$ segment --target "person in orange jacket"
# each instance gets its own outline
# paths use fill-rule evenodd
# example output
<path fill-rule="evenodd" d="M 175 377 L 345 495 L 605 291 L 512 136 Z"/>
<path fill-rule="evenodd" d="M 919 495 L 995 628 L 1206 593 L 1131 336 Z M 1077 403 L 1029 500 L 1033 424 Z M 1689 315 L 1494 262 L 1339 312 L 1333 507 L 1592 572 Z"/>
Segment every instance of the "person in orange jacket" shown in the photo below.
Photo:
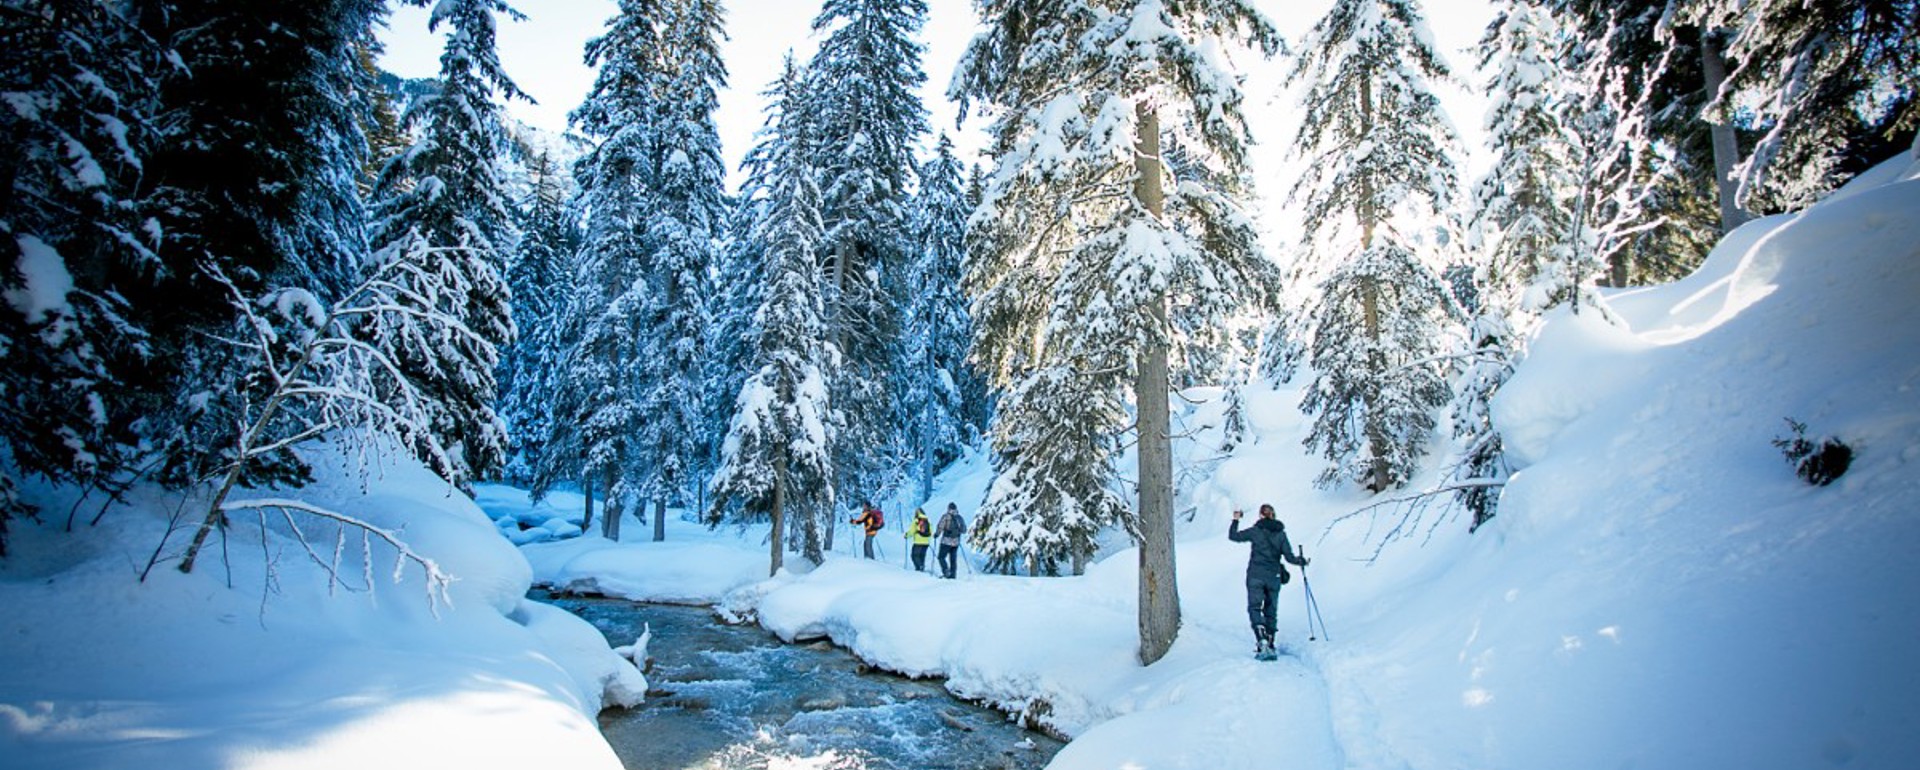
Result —
<path fill-rule="evenodd" d="M 865 538 L 864 543 L 864 557 L 870 559 L 875 558 L 874 537 L 884 528 L 884 514 L 869 501 L 863 503 L 862 515 L 853 519 L 850 523 L 864 525 Z"/>

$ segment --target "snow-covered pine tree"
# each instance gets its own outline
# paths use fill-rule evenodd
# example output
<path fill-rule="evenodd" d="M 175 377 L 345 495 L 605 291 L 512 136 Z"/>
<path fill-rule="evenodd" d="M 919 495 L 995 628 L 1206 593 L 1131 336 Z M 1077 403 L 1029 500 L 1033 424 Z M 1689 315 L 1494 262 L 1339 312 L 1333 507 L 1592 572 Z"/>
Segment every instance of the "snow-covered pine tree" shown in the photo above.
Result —
<path fill-rule="evenodd" d="M 717 243 L 727 215 L 724 161 L 713 115 L 718 105 L 717 92 L 726 86 L 726 72 L 718 50 L 723 34 L 723 10 L 718 0 L 669 0 L 659 26 L 662 43 L 653 51 L 652 86 L 646 89 L 657 101 L 651 167 L 643 172 L 649 211 L 643 227 L 649 290 L 640 320 L 643 368 L 638 374 L 640 411 L 646 418 L 632 439 L 639 494 L 653 502 L 653 539 L 664 540 L 666 506 L 686 504 L 695 496 L 706 415 L 702 399 L 701 369 Z"/>
<path fill-rule="evenodd" d="M 1120 523 L 1132 532 L 1136 520 L 1129 515 L 1128 502 L 1114 481 L 1113 456 L 1118 453 L 1119 434 L 1112 427 L 1127 420 L 1123 402 L 1112 395 L 1111 388 L 1069 367 L 1046 367 L 1021 378 L 999 399 L 991 436 L 995 449 L 993 482 L 978 513 L 969 542 L 986 557 L 986 570 L 1011 574 L 1023 568 L 1029 575 L 1060 575 L 1064 566 L 1079 575 L 1097 546 L 1096 539 L 1104 528 Z"/>
<path fill-rule="evenodd" d="M 1474 301 L 1468 304 L 1467 357 L 1456 380 L 1450 413 L 1458 456 L 1449 477 L 1456 498 L 1471 512 L 1474 528 L 1495 516 L 1499 487 L 1507 473 L 1500 437 L 1490 421 L 1489 402 L 1524 354 L 1524 345 L 1541 311 L 1568 300 L 1576 307 L 1593 302 L 1592 281 L 1600 272 L 1589 251 L 1575 248 L 1575 226 L 1579 216 L 1581 143 L 1578 133 L 1563 118 L 1578 111 L 1579 94 L 1568 92 L 1575 80 L 1560 67 L 1565 35 L 1549 11 L 1533 0 L 1502 0 L 1481 42 L 1480 69 L 1487 74 L 1487 91 L 1494 100 L 1487 113 L 1488 142 L 1496 156 L 1489 173 L 1474 186 L 1474 210 L 1465 245 L 1474 258 Z"/>
<path fill-rule="evenodd" d="M 518 334 L 515 343 L 503 352 L 498 380 L 501 397 L 499 412 L 508 429 L 509 447 L 501 476 L 513 484 L 531 484 L 546 456 L 546 442 L 553 432 L 552 396 L 557 389 L 568 345 L 561 328 L 572 281 L 572 258 L 579 246 L 580 234 L 576 214 L 569 204 L 574 195 L 569 177 L 563 174 L 549 151 L 538 150 L 526 160 L 530 186 L 526 199 L 515 208 L 520 238 L 506 275 L 513 298 L 513 313 Z"/>
<path fill-rule="evenodd" d="M 1422 237 L 1441 225 L 1454 196 L 1456 139 L 1430 83 L 1449 76 L 1415 0 L 1339 0 L 1312 31 L 1291 78 L 1305 89 L 1297 152 L 1309 162 L 1291 197 L 1305 209 L 1306 260 L 1330 266 L 1320 286 L 1308 359 L 1317 375 L 1301 407 L 1317 419 L 1305 445 L 1319 449 L 1330 462 L 1319 482 L 1357 481 L 1376 493 L 1408 481 L 1435 423 L 1434 412 L 1450 395 L 1437 355 L 1449 298 L 1424 252 L 1432 250 Z"/>
<path fill-rule="evenodd" d="M 1480 308 L 1503 314 L 1537 314 L 1559 303 L 1591 304 L 1595 295 L 1591 283 L 1599 270 L 1589 255 L 1573 248 L 1573 232 L 1579 215 L 1581 138 L 1565 118 L 1579 113 L 1580 93 L 1569 91 L 1575 79 L 1559 65 L 1564 36 L 1552 14 L 1533 0 L 1501 0 L 1496 18 L 1482 38 L 1480 68 L 1487 73 L 1487 89 L 1493 101 L 1487 112 L 1488 145 L 1496 152 L 1492 167 L 1473 189 L 1473 214 L 1466 247 L 1481 256 L 1477 281 Z M 1586 265 L 1569 264 L 1576 259 L 1590 260 Z"/>
<path fill-rule="evenodd" d="M 1871 164 L 1908 145 L 1920 119 L 1920 4 L 1910 0 L 1762 0 L 1755 2 L 1693 0 L 1710 25 L 1736 30 L 1727 52 L 1738 63 L 1709 112 L 1727 118 L 1739 111 L 1764 133 L 1737 173 L 1741 198 L 1764 210 L 1804 208 Z M 1861 158 L 1853 149 L 1865 146 L 1881 150 Z M 1889 146 L 1884 140 L 1898 135 L 1908 139 Z"/>
<path fill-rule="evenodd" d="M 506 454 L 505 428 L 495 411 L 498 350 L 512 343 L 514 335 L 510 292 L 503 274 L 516 238 L 511 207 L 497 173 L 497 157 L 504 140 L 494 96 L 527 99 L 501 68 L 495 47 L 496 14 L 520 18 L 503 0 L 443 0 L 434 6 L 429 26 L 450 28 L 440 63 L 440 91 L 414 103 L 403 122 L 418 134 L 416 141 L 381 172 L 372 243 L 401 259 L 430 258 L 420 271 L 464 288 L 444 295 L 452 305 L 441 308 L 477 334 L 454 337 L 384 336 L 376 339 L 436 403 L 432 428 L 441 445 L 451 448 L 451 466 L 434 469 L 463 486 L 496 470 Z M 393 249 L 393 245 L 422 237 L 433 249 Z M 417 447 L 423 461 L 436 460 L 424 447 Z"/>
<path fill-rule="evenodd" d="M 642 431 L 646 417 L 640 402 L 640 380 L 646 370 L 641 322 L 649 302 L 647 220 L 650 215 L 650 188 L 663 147 L 655 112 L 664 104 L 651 90 L 658 72 L 652 59 L 659 44 L 660 1 L 623 0 L 603 35 L 587 43 L 587 63 L 598 68 L 594 87 L 570 118 L 575 128 L 596 144 L 574 167 L 585 225 L 573 268 L 573 287 L 563 331 L 570 342 L 553 408 L 553 433 L 534 489 L 542 492 L 561 479 L 578 478 L 588 496 L 604 492 L 608 535 L 617 535 L 617 521 L 641 503 L 635 474 L 633 438 Z"/>
<path fill-rule="evenodd" d="M 1705 253 L 1673 254 L 1677 247 L 1711 246 L 1722 227 L 1714 206 L 1714 127 L 1699 117 L 1709 97 L 1700 65 L 1705 58 L 1699 29 L 1677 25 L 1686 10 L 1671 0 L 1543 0 L 1572 33 L 1561 59 L 1585 100 L 1568 120 L 1582 137 L 1582 173 L 1586 190 L 1580 225 L 1584 246 L 1605 261 L 1605 283 L 1618 286 L 1649 282 L 1655 273 L 1645 267 L 1652 262 L 1678 263 L 1683 273 L 1705 257 Z M 1735 159 L 1723 157 L 1721 165 L 1731 168 Z"/>
<path fill-rule="evenodd" d="M 802 90 L 805 81 L 790 61 L 775 92 L 768 129 L 764 215 L 752 236 L 765 248 L 762 300 L 752 323 L 757 336 L 753 369 L 740 390 L 712 485 L 713 497 L 707 520 L 772 521 L 770 575 L 779 572 L 790 535 L 803 558 L 816 565 L 824 561 L 824 520 L 832 518 L 835 499 L 832 448 L 840 422 L 832 403 L 827 372 L 840 364 L 824 319 L 824 283 L 818 267 L 819 252 L 826 247 L 817 170 L 809 164 L 806 150 L 811 121 Z"/>
<path fill-rule="evenodd" d="M 15 260 L 5 282 L 19 318 L 6 319 L 8 392 L 13 464 L 64 481 L 116 487 L 140 474 L 176 486 L 201 481 L 235 426 L 232 384 L 241 374 L 229 348 L 214 340 L 233 323 L 234 312 L 214 275 L 255 287 L 288 282 L 323 296 L 337 291 L 364 258 L 363 215 L 352 181 L 366 146 L 358 125 L 365 81 L 351 52 L 372 39 L 371 26 L 384 5 L 373 0 L 341 0 L 268 6 L 217 0 L 128 4 L 60 1 L 11 3 L 0 14 L 8 55 L 0 70 L 7 93 L 4 225 Z M 296 463 L 275 463 L 247 481 L 299 481 L 304 470 Z"/>
<path fill-rule="evenodd" d="M 914 38 L 926 20 L 925 0 L 826 0 L 812 27 L 825 36 L 807 68 L 819 119 L 814 141 L 822 182 L 823 213 L 827 243 L 821 258 L 829 281 L 827 321 L 844 364 L 827 373 L 846 422 L 834 452 L 839 486 L 876 498 L 903 480 L 912 451 L 908 446 L 899 372 L 906 371 L 902 310 L 908 305 L 911 240 L 908 209 L 916 162 L 913 151 L 927 130 L 927 114 L 916 90 L 926 79 L 921 65 L 922 47 Z"/>
<path fill-rule="evenodd" d="M 1250 294 L 1265 294 L 1253 224 L 1238 209 L 1247 140 L 1237 80 L 1219 67 L 1222 50 L 1247 39 L 1271 51 L 1278 41 L 1269 24 L 1241 0 L 1202 0 L 1197 2 L 988 0 L 979 4 L 986 30 L 972 41 L 953 87 L 957 96 L 997 107 L 992 152 L 998 165 L 976 217 L 966 281 L 974 301 L 975 353 L 1002 392 L 1040 395 L 1039 389 L 1065 389 L 1078 396 L 1074 415 L 1096 423 L 1045 427 L 1028 421 L 1060 422 L 1058 416 L 1002 405 L 993 430 L 1001 478 L 974 525 L 974 542 L 1013 512 L 1015 499 L 1044 499 L 1028 489 L 1092 478 L 1115 485 L 1112 436 L 1079 450 L 1071 443 L 1093 433 L 1124 431 L 1125 391 L 1131 388 L 1139 450 L 1137 526 L 1140 547 L 1139 660 L 1151 664 L 1168 651 L 1181 625 L 1172 547 L 1173 511 L 1168 363 L 1185 343 L 1179 328 L 1218 328 L 1196 319 L 1225 318 Z M 1071 516 L 1121 515 L 1079 498 L 1079 508 L 1026 511 L 1045 526 L 1062 526 Z M 1177 170 L 1162 162 L 1163 141 L 1190 161 Z"/>
<path fill-rule="evenodd" d="M 915 246 L 908 285 L 914 288 L 907 313 L 905 366 L 898 378 L 910 449 L 913 454 L 917 486 L 916 499 L 926 500 L 931 494 L 932 478 L 938 468 L 954 459 L 983 431 L 987 417 L 985 384 L 965 359 L 972 336 L 972 325 L 960 287 L 966 224 L 971 207 L 966 198 L 961 165 L 954 155 L 951 141 L 943 134 L 930 158 L 919 171 L 920 187 L 912 206 Z"/>
<path fill-rule="evenodd" d="M 131 307 L 128 298 L 149 298 L 165 266 L 141 191 L 146 154 L 152 149 L 156 85 L 152 74 L 164 54 L 117 5 L 88 0 L 32 0 L 0 7 L 0 84 L 0 316 L 0 496 L 0 557 L 6 554 L 7 520 L 33 512 L 18 496 L 17 479 L 28 474 L 92 487 L 127 472 L 142 434 L 133 423 L 173 394 L 146 374 L 155 363 L 147 307 Z"/>
<path fill-rule="evenodd" d="M 704 350 L 701 400 L 708 421 L 701 429 L 702 452 L 699 478 L 712 479 L 736 400 L 747 377 L 754 369 L 755 343 L 759 337 L 752 323 L 762 300 L 765 248 L 752 237 L 753 227 L 765 215 L 764 194 L 772 182 L 763 165 L 752 162 L 756 155 L 763 157 L 769 138 L 763 136 L 763 143 L 750 150 L 743 165 L 744 180 L 740 192 L 732 197 L 725 240 L 717 252 L 712 307 Z M 701 510 L 706 507 L 703 495 Z"/>
<path fill-rule="evenodd" d="M 1704 211 L 1712 207 L 1712 195 L 1689 179 L 1690 169 L 1699 169 L 1699 162 L 1668 137 L 1680 136 L 1691 122 L 1671 120 L 1673 112 L 1688 112 L 1686 97 L 1674 94 L 1683 88 L 1669 63 L 1683 53 L 1672 45 L 1661 45 L 1653 10 L 1635 2 L 1597 9 L 1568 0 L 1548 0 L 1560 20 L 1573 31 L 1560 55 L 1562 70 L 1569 73 L 1579 100 L 1563 118 L 1577 135 L 1581 194 L 1576 213 L 1573 267 L 1600 270 L 1603 284 L 1621 286 L 1646 282 L 1657 272 L 1648 268 L 1652 262 L 1666 263 L 1668 275 L 1690 269 L 1705 254 L 1675 255 L 1673 247 L 1713 242 L 1712 214 L 1682 214 Z M 1700 199 L 1690 207 L 1688 198 Z"/>

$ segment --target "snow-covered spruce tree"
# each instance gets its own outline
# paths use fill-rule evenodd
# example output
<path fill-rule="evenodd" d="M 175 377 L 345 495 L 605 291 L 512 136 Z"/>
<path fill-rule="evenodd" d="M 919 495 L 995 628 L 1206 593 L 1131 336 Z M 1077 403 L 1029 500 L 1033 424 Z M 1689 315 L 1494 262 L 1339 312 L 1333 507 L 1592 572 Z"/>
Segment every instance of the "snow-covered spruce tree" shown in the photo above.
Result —
<path fill-rule="evenodd" d="M 1113 480 L 1112 457 L 1118 452 L 1119 437 L 1112 427 L 1126 419 L 1124 404 L 1110 394 L 1111 388 L 1068 367 L 1047 367 L 1022 378 L 999 401 L 992 435 L 995 475 L 975 523 L 970 542 L 986 557 L 986 569 L 1010 574 L 1023 569 L 1030 575 L 1059 575 L 1063 566 L 1079 574 L 1096 547 L 1095 540 L 1103 528 L 1117 523 L 1132 528 L 1127 501 Z"/>
<path fill-rule="evenodd" d="M 229 346 L 202 343 L 231 327 L 234 312 L 210 275 L 226 275 L 253 295 L 271 286 L 299 286 L 331 300 L 356 278 L 367 257 L 367 216 L 356 181 L 367 154 L 361 119 L 371 102 L 371 78 L 354 54 L 374 41 L 374 27 L 387 8 L 380 0 L 330 0 L 266 5 L 239 0 L 158 0 L 135 4 L 147 35 L 167 48 L 171 65 L 154 69 L 159 88 L 153 148 L 143 168 L 142 185 L 151 190 L 168 265 L 155 295 L 128 297 L 135 307 L 156 302 L 154 336 L 158 364 L 150 374 L 176 394 L 148 415 L 168 460 L 156 473 L 167 483 L 190 483 L 222 461 L 207 449 L 229 444 L 236 420 L 228 386 L 247 363 L 229 358 Z"/>
<path fill-rule="evenodd" d="M 503 478 L 515 484 L 531 484 L 546 454 L 546 443 L 553 431 L 551 402 L 563 369 L 567 343 L 561 326 L 572 281 L 572 256 L 579 247 L 580 235 L 576 214 L 568 203 L 574 196 L 569 178 L 562 174 L 550 152 L 541 150 L 527 158 L 530 188 L 526 199 L 515 209 L 520 237 L 506 276 L 513 299 L 513 313 L 518 334 L 514 344 L 503 352 L 498 380 L 501 398 L 500 414 L 508 429 L 509 449 L 502 471 Z"/>
<path fill-rule="evenodd" d="M 1161 0 L 989 0 L 978 4 L 986 29 L 971 42 L 952 90 L 960 97 L 996 108 L 992 152 L 998 165 L 974 220 L 966 279 L 976 326 L 973 352 L 997 387 L 1009 394 L 1063 386 L 1079 396 L 1075 414 L 1091 420 L 1125 414 L 1125 391 L 1132 390 L 1139 461 L 1139 502 L 1132 519 L 1139 544 L 1139 660 L 1150 665 L 1169 650 L 1181 623 L 1174 574 L 1169 361 L 1187 341 L 1177 330 L 1219 326 L 1189 319 L 1226 318 L 1247 296 L 1267 291 L 1253 227 L 1238 209 L 1247 140 L 1237 80 L 1220 68 L 1221 49 L 1248 39 L 1271 51 L 1278 43 L 1272 28 L 1248 4 L 1235 0 L 1168 3 Z M 975 543 L 1012 509 L 1017 487 L 1096 478 L 1117 485 L 1111 438 L 1089 451 L 1046 442 L 1128 427 L 1109 421 L 1052 431 L 1015 421 L 1059 421 L 1057 416 L 1003 406 L 993 429 L 1001 476 L 1021 480 L 988 499 L 973 529 Z M 1162 156 L 1163 143 L 1180 148 L 1188 160 L 1175 179 Z M 1067 509 L 1027 511 L 1039 521 L 1066 522 Z M 1078 514 L 1121 514 L 1092 507 L 1081 497 Z"/>
<path fill-rule="evenodd" d="M 657 99 L 651 167 L 643 172 L 649 209 L 644 228 L 649 290 L 638 331 L 646 346 L 641 355 L 639 404 L 644 421 L 632 439 L 639 494 L 653 501 L 653 539 L 664 540 L 666 506 L 687 504 L 695 495 L 706 414 L 702 401 L 701 369 L 716 246 L 726 218 L 725 171 L 714 117 L 718 90 L 725 87 L 726 73 L 719 54 L 724 13 L 718 0 L 674 0 L 667 4 L 660 26 L 661 44 L 653 53 L 653 86 L 648 89 Z"/>
<path fill-rule="evenodd" d="M 701 427 L 702 455 L 697 478 L 712 479 L 738 394 L 754 367 L 755 343 L 759 337 L 753 325 L 763 292 L 764 248 L 752 236 L 753 227 L 764 215 L 764 193 L 772 183 L 763 166 L 751 162 L 755 155 L 767 148 L 764 143 L 750 150 L 742 168 L 745 178 L 740 192 L 732 197 L 725 240 L 717 251 L 711 316 L 707 324 L 702 365 L 702 412 L 709 421 Z M 706 509 L 703 486 L 700 510 Z"/>
<path fill-rule="evenodd" d="M 138 30 L 118 6 L 87 0 L 8 2 L 0 12 L 0 152 L 0 324 L 0 540 L 0 557 L 6 554 L 7 521 L 34 512 L 18 495 L 17 481 L 26 474 L 92 487 L 127 473 L 142 434 L 133 423 L 172 394 L 147 375 L 155 361 L 146 307 L 131 308 L 129 298 L 148 298 L 165 266 L 158 251 L 160 233 L 145 226 L 150 211 L 139 190 L 146 154 L 151 149 L 155 86 L 152 72 L 162 60 L 162 49 Z"/>
<path fill-rule="evenodd" d="M 1500 437 L 1492 425 L 1488 404 L 1524 353 L 1523 346 L 1541 312 L 1564 301 L 1591 304 L 1596 265 L 1575 265 L 1574 260 L 1592 258 L 1590 253 L 1573 247 L 1580 195 L 1580 137 L 1563 118 L 1577 109 L 1580 96 L 1569 92 L 1573 78 L 1559 66 L 1564 35 L 1550 12 L 1531 0 L 1504 0 L 1482 39 L 1479 66 L 1487 75 L 1487 88 L 1493 102 L 1487 113 L 1488 144 L 1496 150 L 1492 169 L 1473 187 L 1474 211 L 1467 238 L 1467 251 L 1473 256 L 1475 299 L 1469 306 L 1467 358 L 1456 381 L 1450 415 L 1459 453 L 1449 479 L 1457 499 L 1472 513 L 1474 528 L 1495 516 L 1499 485 L 1507 474 Z"/>
<path fill-rule="evenodd" d="M 1582 283 L 1592 271 L 1607 285 L 1622 286 L 1647 282 L 1658 273 L 1649 266 L 1662 263 L 1666 275 L 1683 274 L 1704 257 L 1704 250 L 1692 255 L 1661 254 L 1689 244 L 1710 246 L 1714 239 L 1712 195 L 1691 181 L 1700 162 L 1666 137 L 1682 136 L 1693 121 L 1672 121 L 1673 112 L 1690 110 L 1684 97 L 1673 94 L 1682 87 L 1668 71 L 1678 49 L 1663 47 L 1647 8 L 1625 3 L 1598 22 L 1577 13 L 1561 12 L 1561 19 L 1574 30 L 1561 54 L 1562 66 L 1575 85 L 1568 93 L 1580 97 L 1564 118 L 1579 140 L 1576 156 L 1580 189 L 1574 231 L 1574 255 L 1563 265 L 1572 284 Z M 1563 5 L 1569 0 L 1549 0 Z"/>
<path fill-rule="evenodd" d="M 834 517 L 834 474 L 832 450 L 840 420 L 833 407 L 826 373 L 840 364 L 824 319 L 824 285 L 818 266 L 819 253 L 826 245 L 817 175 L 804 152 L 810 121 L 800 89 L 804 81 L 789 61 L 770 108 L 768 170 L 764 216 L 752 235 L 765 248 L 762 301 L 752 323 L 757 334 L 753 370 L 740 390 L 712 485 L 713 500 L 707 512 L 708 521 L 772 521 L 770 575 L 780 571 L 789 535 L 804 559 L 816 565 L 824 561 L 824 520 Z"/>
<path fill-rule="evenodd" d="M 1652 277 L 1645 262 L 1679 262 L 1683 273 L 1703 259 L 1706 252 L 1681 255 L 1666 253 L 1676 247 L 1711 245 L 1725 227 L 1713 205 L 1716 168 L 1733 169 L 1738 151 L 1724 131 L 1701 119 L 1703 105 L 1711 98 L 1702 70 L 1709 50 L 1699 29 L 1677 25 L 1684 9 L 1670 0 L 1542 0 L 1572 32 L 1561 60 L 1585 100 L 1568 119 L 1582 138 L 1582 173 L 1586 190 L 1580 226 L 1587 247 L 1608 265 L 1601 279 L 1613 286 L 1647 283 Z"/>
<path fill-rule="evenodd" d="M 390 352 L 435 406 L 431 426 L 441 445 L 451 449 L 448 466 L 434 469 L 463 486 L 494 471 L 506 456 L 505 427 L 495 412 L 497 352 L 514 341 L 511 296 L 505 278 L 506 261 L 516 239 L 512 211 L 497 172 L 497 154 L 504 141 L 494 94 L 509 98 L 526 98 L 502 70 L 495 49 L 496 13 L 519 19 L 519 14 L 500 0 L 443 0 L 434 6 L 430 26 L 451 28 L 440 64 L 440 92 L 416 101 L 403 120 L 418 136 L 413 145 L 391 162 L 380 175 L 372 241 L 381 250 L 402 259 L 430 259 L 417 273 L 435 275 L 458 290 L 445 293 L 446 312 L 476 334 L 459 336 L 384 335 L 372 341 Z M 392 246 L 418 238 L 434 248 L 397 250 Z M 425 445 L 415 447 L 423 462 L 437 461 Z"/>
<path fill-rule="evenodd" d="M 914 260 L 908 272 L 913 290 L 907 314 L 906 361 L 900 377 L 901 401 L 909 428 L 906 432 L 916 471 L 916 500 L 930 497 L 933 476 L 938 468 L 958 457 L 961 451 L 983 431 L 987 417 L 985 384 L 965 359 L 972 336 L 972 325 L 960 287 L 966 223 L 971 207 L 966 199 L 961 166 L 953 154 L 950 140 L 942 135 L 932 158 L 920 169 L 920 188 L 913 202 Z"/>
<path fill-rule="evenodd" d="M 1920 4 L 1910 0 L 1764 0 L 1738 3 L 1727 0 L 1692 0 L 1710 25 L 1735 30 L 1727 54 L 1738 63 L 1708 113 L 1724 119 L 1739 110 L 1764 133 L 1737 173 L 1741 197 L 1761 210 L 1800 209 L 1812 203 L 1866 167 L 1907 146 L 1920 120 Z M 1907 142 L 1887 146 L 1886 137 L 1907 136 Z M 1875 147 L 1862 158 L 1855 148 Z"/>
<path fill-rule="evenodd" d="M 906 370 L 902 312 L 908 305 L 911 240 L 908 209 L 916 162 L 913 151 L 927 130 L 927 114 L 916 90 L 926 79 L 921 65 L 922 47 L 915 39 L 928 13 L 924 0 L 826 0 L 812 25 L 816 32 L 826 34 L 807 68 L 818 124 L 813 142 L 820 171 L 826 244 L 822 259 L 829 287 L 827 314 L 831 337 L 843 355 L 843 365 L 829 372 L 834 398 L 847 422 L 834 450 L 838 485 L 872 499 L 901 482 L 910 456 L 899 373 Z"/>
<path fill-rule="evenodd" d="M 1415 0 L 1339 0 L 1304 43 L 1292 80 L 1304 86 L 1303 123 L 1296 146 L 1309 165 L 1291 195 L 1304 209 L 1304 228 L 1311 234 L 1305 259 L 1330 266 L 1319 288 L 1308 358 L 1316 374 L 1301 409 L 1317 418 L 1305 445 L 1319 449 L 1330 462 L 1319 483 L 1359 482 L 1375 493 L 1405 483 L 1412 475 L 1435 423 L 1435 411 L 1449 396 L 1443 368 L 1436 358 L 1449 304 L 1446 291 L 1424 253 L 1432 248 L 1421 237 L 1440 224 L 1454 196 L 1456 139 L 1429 81 L 1448 76 Z"/>
<path fill-rule="evenodd" d="M 595 85 L 570 118 L 575 128 L 596 143 L 573 169 L 585 222 L 579 250 L 574 258 L 572 293 L 562 327 L 569 342 L 552 411 L 553 433 L 534 486 L 537 494 L 563 479 L 578 478 L 590 501 L 596 492 L 604 493 L 606 534 L 617 537 L 617 522 L 641 502 L 632 443 L 646 420 L 640 401 L 640 382 L 646 370 L 641 324 L 650 296 L 646 234 L 651 185 L 663 147 L 655 114 L 664 104 L 651 90 L 658 72 L 651 59 L 659 45 L 660 3 L 653 0 L 624 0 L 604 35 L 587 42 L 587 63 L 598 68 Z"/>

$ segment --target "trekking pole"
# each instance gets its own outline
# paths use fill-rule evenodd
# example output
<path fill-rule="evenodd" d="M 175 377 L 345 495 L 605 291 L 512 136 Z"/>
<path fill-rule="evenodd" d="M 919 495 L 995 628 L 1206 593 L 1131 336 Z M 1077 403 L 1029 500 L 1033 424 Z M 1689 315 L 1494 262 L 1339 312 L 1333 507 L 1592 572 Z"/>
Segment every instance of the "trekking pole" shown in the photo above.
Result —
<path fill-rule="evenodd" d="M 1317 638 L 1314 632 L 1314 622 L 1318 620 L 1320 632 L 1317 636 L 1326 637 L 1330 642 L 1330 636 L 1327 632 L 1324 620 L 1320 613 L 1317 601 L 1311 589 L 1311 585 L 1307 567 L 1302 565 L 1302 577 L 1305 602 L 1309 623 L 1310 641 L 1315 641 Z M 1300 553 L 1303 561 L 1305 560 L 1304 549 L 1300 548 Z"/>

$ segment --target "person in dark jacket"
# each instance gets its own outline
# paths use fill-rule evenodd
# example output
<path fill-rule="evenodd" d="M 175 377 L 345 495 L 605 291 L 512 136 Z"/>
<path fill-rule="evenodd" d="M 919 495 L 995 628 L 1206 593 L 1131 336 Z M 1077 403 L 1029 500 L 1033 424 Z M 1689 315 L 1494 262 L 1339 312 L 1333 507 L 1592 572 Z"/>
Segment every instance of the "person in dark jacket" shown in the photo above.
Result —
<path fill-rule="evenodd" d="M 1282 561 L 1304 567 L 1310 562 L 1296 554 L 1282 523 L 1276 519 L 1274 508 L 1269 504 L 1261 504 L 1258 519 L 1248 530 L 1240 530 L 1241 510 L 1234 510 L 1228 534 L 1230 541 L 1252 543 L 1245 579 L 1248 614 L 1256 639 L 1256 656 L 1262 659 L 1275 658 L 1274 639 L 1276 623 L 1276 605 L 1279 589 L 1291 579 Z"/>
<path fill-rule="evenodd" d="M 965 520 L 958 514 L 956 505 L 950 502 L 935 528 L 935 532 L 939 537 L 939 547 L 937 553 L 937 561 L 943 579 L 955 579 L 958 559 L 958 550 L 965 531 Z"/>

